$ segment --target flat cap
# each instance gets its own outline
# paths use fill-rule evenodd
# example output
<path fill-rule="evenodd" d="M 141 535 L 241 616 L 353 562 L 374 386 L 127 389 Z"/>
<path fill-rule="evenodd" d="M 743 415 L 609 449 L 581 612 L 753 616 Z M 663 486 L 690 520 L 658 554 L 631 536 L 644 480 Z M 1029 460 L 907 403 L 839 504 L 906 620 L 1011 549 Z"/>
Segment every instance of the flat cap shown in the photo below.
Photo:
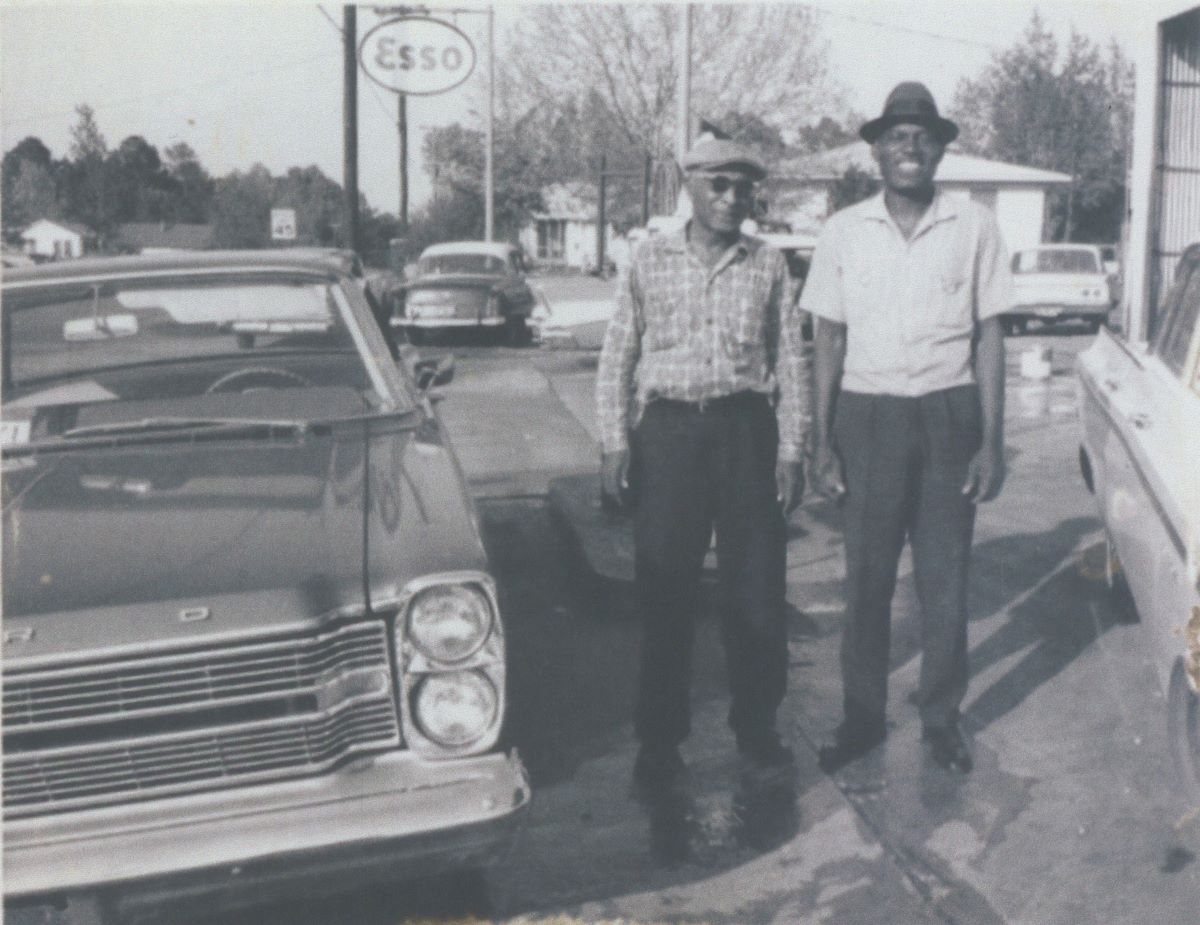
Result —
<path fill-rule="evenodd" d="M 768 172 L 763 162 L 748 149 L 734 141 L 724 139 L 706 138 L 699 141 L 684 155 L 682 165 L 685 171 L 710 170 L 726 167 L 742 167 L 758 180 L 764 179 Z"/>

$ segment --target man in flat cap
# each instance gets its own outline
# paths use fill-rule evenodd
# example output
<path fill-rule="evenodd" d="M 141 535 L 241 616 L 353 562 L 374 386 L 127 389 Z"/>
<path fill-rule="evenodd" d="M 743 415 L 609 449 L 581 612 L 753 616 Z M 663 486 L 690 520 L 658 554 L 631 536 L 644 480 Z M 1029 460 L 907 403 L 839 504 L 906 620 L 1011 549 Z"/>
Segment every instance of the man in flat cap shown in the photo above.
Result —
<path fill-rule="evenodd" d="M 975 506 L 998 495 L 1004 479 L 1003 436 L 1004 349 L 999 315 L 1010 307 L 1012 287 L 1006 254 L 994 216 L 983 206 L 936 191 L 933 180 L 946 145 L 957 136 L 957 126 L 940 116 L 932 96 L 921 83 L 901 83 L 890 93 L 881 116 L 864 124 L 859 134 L 870 144 L 884 185 L 880 194 L 831 216 L 818 242 L 800 305 L 815 316 L 816 448 L 812 479 L 818 493 L 843 498 L 847 601 L 841 652 L 844 716 L 832 744 L 820 750 L 820 766 L 830 773 L 872 750 L 885 738 L 891 607 L 901 549 L 910 541 L 921 620 L 922 662 L 916 702 L 933 759 L 944 768 L 966 774 L 973 763 L 959 726 L 959 709 L 968 684 L 966 595 Z"/>
<path fill-rule="evenodd" d="M 643 634 L 635 723 L 640 749 L 633 773 L 639 786 L 668 787 L 680 781 L 685 767 L 678 748 L 690 730 L 690 664 L 703 561 L 715 526 L 718 563 L 716 609 L 722 624 L 732 701 L 729 717 L 739 751 L 748 765 L 767 770 L 791 767 L 792 756 L 776 730 L 776 713 L 786 687 L 787 647 L 784 604 L 786 536 L 785 517 L 803 493 L 802 457 L 810 416 L 810 369 L 802 348 L 798 308 L 785 300 L 786 268 L 782 254 L 739 231 L 751 210 L 756 182 L 767 174 L 761 160 L 731 140 L 709 139 L 699 141 L 683 160 L 693 217 L 681 231 L 649 238 L 636 252 L 619 285 L 617 307 L 606 334 L 597 378 L 597 407 L 602 439 L 602 489 L 609 500 L 633 508 L 635 549 L 635 593 Z"/>

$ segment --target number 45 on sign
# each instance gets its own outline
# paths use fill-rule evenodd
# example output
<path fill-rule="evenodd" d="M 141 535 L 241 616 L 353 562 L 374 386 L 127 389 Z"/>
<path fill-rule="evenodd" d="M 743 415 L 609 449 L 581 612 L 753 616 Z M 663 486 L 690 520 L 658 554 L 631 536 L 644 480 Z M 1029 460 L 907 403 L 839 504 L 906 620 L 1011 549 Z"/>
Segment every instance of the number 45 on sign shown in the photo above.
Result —
<path fill-rule="evenodd" d="M 295 209 L 271 209 L 271 236 L 273 240 L 283 240 L 290 241 L 295 240 L 297 235 Z"/>

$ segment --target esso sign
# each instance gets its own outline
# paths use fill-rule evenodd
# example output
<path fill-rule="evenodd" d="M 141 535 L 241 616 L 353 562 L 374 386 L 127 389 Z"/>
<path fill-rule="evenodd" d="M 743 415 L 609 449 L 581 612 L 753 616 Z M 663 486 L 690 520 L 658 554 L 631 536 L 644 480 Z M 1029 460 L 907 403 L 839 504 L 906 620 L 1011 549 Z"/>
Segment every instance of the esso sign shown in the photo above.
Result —
<path fill-rule="evenodd" d="M 444 92 L 461 84 L 473 71 L 476 61 L 475 49 L 468 37 L 455 26 L 437 20 L 421 17 L 405 17 L 384 22 L 372 28 L 364 37 L 359 48 L 359 61 L 366 74 L 377 83 L 394 92 L 415 95 L 431 95 Z"/>

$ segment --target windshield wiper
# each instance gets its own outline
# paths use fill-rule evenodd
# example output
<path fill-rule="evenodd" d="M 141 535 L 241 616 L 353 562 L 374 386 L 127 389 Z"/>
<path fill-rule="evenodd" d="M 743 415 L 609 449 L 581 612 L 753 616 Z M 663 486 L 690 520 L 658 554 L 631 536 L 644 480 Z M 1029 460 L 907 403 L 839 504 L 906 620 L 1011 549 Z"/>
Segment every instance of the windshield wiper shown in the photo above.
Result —
<path fill-rule="evenodd" d="M 65 431 L 57 436 L 66 439 L 132 433 L 147 433 L 220 428 L 282 430 L 293 432 L 305 431 L 311 423 L 301 419 L 269 419 L 251 418 L 162 416 L 76 427 Z"/>

